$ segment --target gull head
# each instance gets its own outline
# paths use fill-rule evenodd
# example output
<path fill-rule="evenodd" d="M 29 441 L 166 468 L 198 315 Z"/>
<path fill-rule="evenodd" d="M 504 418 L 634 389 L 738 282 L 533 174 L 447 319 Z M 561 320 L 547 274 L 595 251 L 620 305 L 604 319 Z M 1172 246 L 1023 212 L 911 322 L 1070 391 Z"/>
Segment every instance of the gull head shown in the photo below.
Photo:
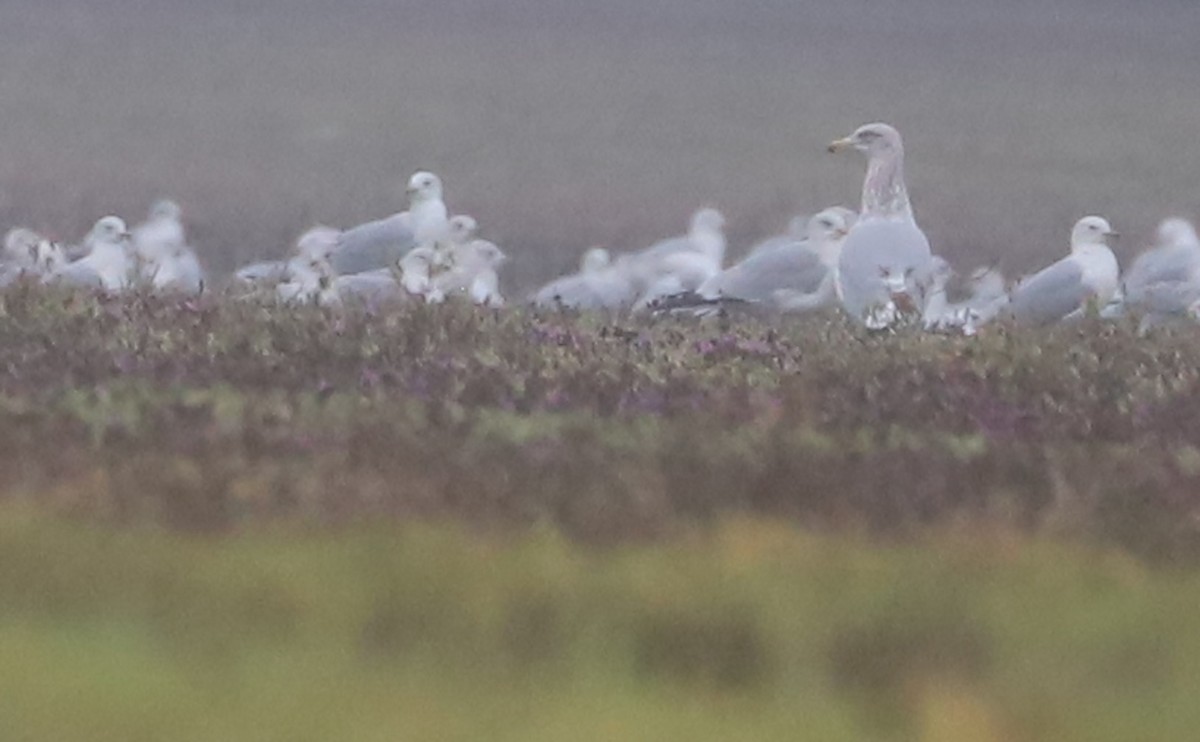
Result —
<path fill-rule="evenodd" d="M 474 243 L 474 250 L 484 264 L 494 270 L 497 269 L 508 260 L 508 256 L 495 244 L 484 240 L 479 240 Z"/>
<path fill-rule="evenodd" d="M 477 221 L 473 217 L 466 215 L 456 215 L 448 221 L 448 232 L 450 240 L 455 244 L 464 244 L 475 236 L 478 229 Z"/>
<path fill-rule="evenodd" d="M 178 203 L 169 199 L 160 199 L 151 206 L 149 213 L 149 217 L 150 221 L 167 220 L 178 221 L 182 216 L 182 210 Z"/>
<path fill-rule="evenodd" d="M 864 153 L 871 157 L 902 150 L 902 142 L 899 132 L 893 127 L 885 123 L 871 123 L 859 127 L 849 136 L 832 142 L 827 146 L 830 153 L 853 149 Z"/>
<path fill-rule="evenodd" d="M 1113 229 L 1107 220 L 1098 216 L 1087 216 L 1077 222 L 1073 229 L 1071 237 L 1071 244 L 1073 249 L 1086 246 L 1110 246 L 1119 235 Z"/>
<path fill-rule="evenodd" d="M 611 257 L 608 251 L 602 247 L 592 247 L 585 251 L 581 260 L 581 273 L 587 274 L 596 273 L 608 267 L 611 262 Z"/>
<path fill-rule="evenodd" d="M 419 171 L 412 176 L 408 182 L 406 191 L 410 199 L 414 203 L 442 198 L 442 184 L 440 178 L 431 172 Z"/>
<path fill-rule="evenodd" d="M 1185 219 L 1179 218 L 1169 218 L 1160 223 L 1157 229 L 1157 242 L 1159 246 L 1196 245 L 1199 241 L 1195 229 L 1191 223 Z"/>
<path fill-rule="evenodd" d="M 691 233 L 721 233 L 725 226 L 726 222 L 724 217 L 721 212 L 713 208 L 702 208 L 693 215 L 691 222 Z"/>
<path fill-rule="evenodd" d="M 837 207 L 823 210 L 810 218 L 806 226 L 808 239 L 814 243 L 835 242 L 845 238 L 849 231 L 849 227 L 843 209 Z"/>
<path fill-rule="evenodd" d="M 119 244 L 128 241 L 131 236 L 124 220 L 116 216 L 106 216 L 99 220 L 93 228 L 93 234 L 98 241 L 111 244 Z"/>

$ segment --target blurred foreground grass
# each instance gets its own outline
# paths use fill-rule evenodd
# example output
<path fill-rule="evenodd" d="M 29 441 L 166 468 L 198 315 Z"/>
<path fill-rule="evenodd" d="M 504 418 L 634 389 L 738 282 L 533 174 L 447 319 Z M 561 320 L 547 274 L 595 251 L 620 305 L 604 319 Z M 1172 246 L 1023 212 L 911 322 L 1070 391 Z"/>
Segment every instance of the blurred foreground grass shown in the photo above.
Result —
<path fill-rule="evenodd" d="M 217 296 L 182 303 L 137 296 L 109 300 L 18 285 L 0 299 L 0 742 L 99 740 L 657 740 L 756 739 L 978 741 L 1190 740 L 1200 725 L 1200 498 L 1200 346 L 1194 326 L 1139 339 L 1128 325 L 1089 323 L 1042 332 L 995 331 L 970 339 L 915 334 L 865 337 L 836 317 L 790 320 L 646 321 L 425 305 L 381 313 L 274 307 Z"/>
<path fill-rule="evenodd" d="M 0 740 L 124 740 L 726 740 L 730 739 L 847 740 L 1185 740 L 1200 725 L 1200 615 L 1200 576 L 1146 567 L 1123 556 L 971 531 L 930 536 L 919 547 L 823 537 L 770 521 L 733 520 L 656 545 L 589 550 L 544 531 L 500 537 L 435 526 L 361 528 L 322 534 L 282 531 L 197 539 L 155 530 L 71 526 L 9 506 L 0 519 Z"/>

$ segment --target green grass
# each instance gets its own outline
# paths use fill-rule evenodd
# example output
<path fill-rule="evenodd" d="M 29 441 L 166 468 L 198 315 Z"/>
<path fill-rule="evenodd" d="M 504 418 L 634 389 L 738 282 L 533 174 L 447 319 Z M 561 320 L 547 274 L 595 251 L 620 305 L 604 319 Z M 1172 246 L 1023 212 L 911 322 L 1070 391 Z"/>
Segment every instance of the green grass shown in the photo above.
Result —
<path fill-rule="evenodd" d="M 0 518 L 0 732 L 5 740 L 557 740 L 561 739 L 1072 740 L 1187 739 L 1199 720 L 1193 699 L 1200 688 L 1200 576 L 1150 569 L 1123 557 L 971 531 L 929 538 L 919 548 L 819 536 L 768 522 L 733 522 L 654 546 L 585 550 L 547 532 L 500 538 L 443 527 L 378 528 L 316 534 L 288 530 L 197 540 L 141 529 L 116 531 L 68 525 L 7 508 Z"/>

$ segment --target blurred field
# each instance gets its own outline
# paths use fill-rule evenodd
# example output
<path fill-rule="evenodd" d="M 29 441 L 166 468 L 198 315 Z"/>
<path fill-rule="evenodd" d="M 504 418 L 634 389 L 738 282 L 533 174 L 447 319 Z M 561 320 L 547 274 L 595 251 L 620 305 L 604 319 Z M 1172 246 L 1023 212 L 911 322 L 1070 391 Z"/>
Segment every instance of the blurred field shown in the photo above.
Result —
<path fill-rule="evenodd" d="M 1194 699 L 1200 684 L 1197 577 L 1151 570 L 1117 557 L 968 531 L 915 548 L 815 537 L 761 522 L 737 522 L 654 549 L 581 550 L 545 533 L 512 541 L 431 528 L 357 530 L 334 537 L 287 533 L 191 541 L 143 530 L 115 532 L 67 527 L 6 509 L 0 523 L 0 736 L 30 742 L 198 740 L 718 740 L 737 739 L 1105 742 L 1189 739 L 1199 720 Z"/>
<path fill-rule="evenodd" d="M 939 252 L 965 261 L 999 261 L 1012 272 L 1027 269 L 1065 251 L 1068 226 L 1083 213 L 1103 212 L 1126 234 L 1130 254 L 1164 214 L 1195 215 L 1200 199 L 1193 126 L 1200 112 L 1193 85 L 1200 73 L 1200 8 L 1193 3 L 1062 0 L 1053 3 L 922 0 L 889 7 L 865 0 L 737 3 L 550 0 L 418 2 L 302 0 L 151 2 L 144 0 L 12 0 L 0 6 L 0 94 L 6 117 L 0 136 L 0 223 L 24 223 L 76 238 L 102 212 L 139 216 L 151 198 L 167 192 L 183 200 L 208 264 L 221 271 L 253 256 L 278 254 L 314 219 L 343 226 L 396 210 L 401 180 L 420 166 L 446 175 L 452 207 L 478 216 L 488 233 L 517 255 L 508 279 L 514 291 L 564 271 L 589 244 L 631 249 L 682 229 L 692 208 L 706 201 L 730 212 L 735 246 L 782 226 L 791 213 L 856 200 L 862 164 L 824 155 L 823 144 L 867 120 L 888 119 L 907 135 L 915 205 Z"/>
<path fill-rule="evenodd" d="M 1200 350 L 1195 327 L 1139 339 L 1130 325 L 1089 323 L 1048 332 L 993 332 L 973 340 L 918 334 L 864 338 L 837 316 L 800 322 L 618 322 L 425 304 L 382 316 L 221 300 L 101 299 L 21 285 L 0 297 L 0 667 L 0 738 L 19 740 L 577 739 L 1070 740 L 1185 739 L 1195 724 L 1200 661 L 1195 612 L 1200 544 Z"/>

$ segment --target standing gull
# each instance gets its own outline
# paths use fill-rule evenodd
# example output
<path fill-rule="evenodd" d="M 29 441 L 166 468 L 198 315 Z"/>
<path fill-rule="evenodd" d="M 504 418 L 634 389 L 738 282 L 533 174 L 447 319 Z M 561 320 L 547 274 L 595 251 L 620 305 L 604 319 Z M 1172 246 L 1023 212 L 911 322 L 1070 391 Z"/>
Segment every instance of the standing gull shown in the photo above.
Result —
<path fill-rule="evenodd" d="M 1076 223 L 1071 236 L 1071 250 L 1068 256 L 1020 282 L 1013 292 L 1008 312 L 1019 324 L 1044 325 L 1083 318 L 1091 304 L 1099 309 L 1111 300 L 1117 289 L 1119 277 L 1119 266 L 1108 242 L 1117 236 L 1107 220 L 1098 216 L 1088 216 Z"/>
<path fill-rule="evenodd" d="M 915 313 L 924 300 L 924 294 L 932 273 L 932 256 L 927 238 L 916 223 L 907 193 L 903 171 L 904 151 L 899 131 L 883 122 L 861 126 L 849 137 L 832 142 L 829 146 L 831 153 L 852 148 L 868 156 L 867 173 L 863 183 L 861 215 L 847 236 L 839 262 L 839 288 L 843 307 L 850 316 L 870 329 L 885 329 L 896 325 L 906 313 Z"/>
<path fill-rule="evenodd" d="M 331 265 L 338 274 L 353 274 L 394 266 L 403 255 L 415 246 L 434 244 L 445 237 L 447 229 L 447 209 L 443 200 L 443 187 L 440 178 L 433 173 L 422 171 L 411 176 L 408 184 L 409 210 L 392 216 L 355 227 L 341 234 Z"/>

